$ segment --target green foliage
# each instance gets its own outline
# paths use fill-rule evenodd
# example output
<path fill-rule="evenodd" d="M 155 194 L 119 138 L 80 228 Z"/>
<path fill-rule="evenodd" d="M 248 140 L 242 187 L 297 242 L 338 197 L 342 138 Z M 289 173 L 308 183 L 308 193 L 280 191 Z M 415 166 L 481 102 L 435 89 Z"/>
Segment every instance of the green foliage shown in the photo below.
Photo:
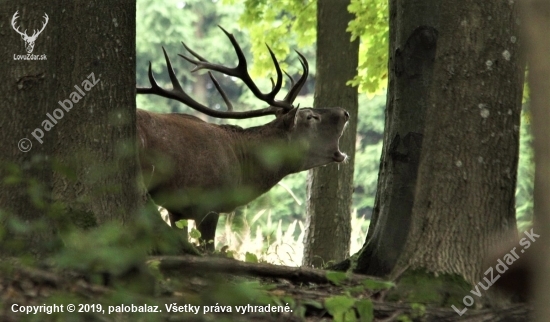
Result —
<path fill-rule="evenodd" d="M 411 307 L 413 310 L 412 318 L 420 318 L 424 316 L 426 312 L 426 306 L 422 304 L 418 303 L 413 303 L 412 302 Z"/>
<path fill-rule="evenodd" d="M 374 307 L 372 301 L 367 299 L 359 299 L 361 300 L 357 300 L 355 304 L 357 312 L 359 317 L 359 321 L 363 322 L 367 322 L 374 321 Z"/>
<path fill-rule="evenodd" d="M 362 284 L 368 289 L 372 291 L 377 291 L 385 289 L 389 289 L 395 286 L 395 284 L 391 282 L 387 281 L 381 281 L 369 279 L 365 279 Z"/>
<path fill-rule="evenodd" d="M 258 257 L 253 253 L 247 252 L 245 255 L 245 262 L 252 263 L 258 263 Z"/>
<path fill-rule="evenodd" d="M 534 156 L 532 148 L 533 138 L 530 125 L 528 108 L 524 108 L 522 115 L 522 122 L 520 130 L 520 149 L 518 167 L 518 171 L 516 191 L 516 214 L 518 230 L 523 231 L 532 225 L 533 217 L 533 193 L 535 169 L 534 166 Z"/>
<path fill-rule="evenodd" d="M 324 306 L 330 315 L 332 315 L 334 321 L 339 322 L 352 322 L 356 321 L 367 322 L 373 321 L 374 315 L 374 310 L 372 302 L 368 299 L 356 299 L 346 295 L 338 295 L 325 299 Z"/>
<path fill-rule="evenodd" d="M 82 231 L 77 229 L 69 231 L 64 237 L 65 248 L 60 253 L 55 256 L 55 260 L 60 267 L 75 269 L 81 271 L 101 273 L 107 272 L 119 275 L 128 270 L 137 263 L 144 260 L 146 253 L 146 248 L 142 247 L 134 234 L 130 232 L 130 229 L 119 224 L 110 223 L 102 225 L 97 229 L 86 231 Z M 90 251 L 90 245 L 93 245 L 93 251 Z"/>
<path fill-rule="evenodd" d="M 197 240 L 201 238 L 201 234 L 199 230 L 197 229 L 192 229 L 189 233 L 189 237 L 193 238 Z M 206 241 L 209 242 L 211 241 Z"/>
<path fill-rule="evenodd" d="M 286 0 L 282 1 L 254 0 L 247 0 L 244 5 L 245 9 L 239 20 L 241 26 L 251 29 L 252 49 L 255 60 L 255 65 L 253 70 L 256 74 L 261 75 L 272 69 L 271 61 L 263 43 L 269 44 L 279 59 L 284 60 L 289 54 L 288 44 L 295 44 L 299 47 L 314 45 L 316 40 L 316 12 L 317 2 L 313 0 Z M 353 86 L 359 86 L 359 91 L 373 94 L 382 92 L 387 83 L 388 24 L 388 4 L 386 0 L 351 0 L 348 10 L 356 16 L 349 24 L 350 42 L 359 37 L 361 41 L 359 58 L 358 75 L 348 83 Z M 228 0 L 227 3 L 236 3 L 236 0 Z"/>
<path fill-rule="evenodd" d="M 284 61 L 289 54 L 291 47 L 296 46 L 300 48 L 310 46 L 315 42 L 316 34 L 316 0 L 283 0 L 279 1 L 259 0 L 247 0 L 243 2 L 245 8 L 238 21 L 241 26 L 249 29 L 252 42 L 251 50 L 255 59 L 252 71 L 253 75 L 274 75 L 273 64 L 265 45 L 268 44 L 279 60 Z M 227 3 L 234 4 L 241 1 L 231 0 L 226 0 Z M 288 65 L 282 61 L 281 68 L 286 69 Z M 297 56 L 293 57 L 295 66 Z"/>
<path fill-rule="evenodd" d="M 359 37 L 361 41 L 359 53 L 359 60 L 358 75 L 348 83 L 354 86 L 359 86 L 359 91 L 372 94 L 381 93 L 387 86 L 388 73 L 387 75 L 388 57 L 389 34 L 388 2 L 384 0 L 352 0 L 348 8 L 351 13 L 355 14 L 355 19 L 351 21 L 348 27 L 348 31 L 351 32 L 353 40 Z"/>
<path fill-rule="evenodd" d="M 341 283 L 347 279 L 347 276 L 345 272 L 329 271 L 327 271 L 326 274 L 327 279 L 335 285 L 341 285 Z"/>
<path fill-rule="evenodd" d="M 340 322 L 347 321 L 356 321 L 355 312 L 353 309 L 355 303 L 354 299 L 347 296 L 342 295 L 338 295 L 330 298 L 327 298 L 324 305 L 327 310 L 333 317 L 334 321 Z"/>
<path fill-rule="evenodd" d="M 471 285 L 463 279 L 460 275 L 442 274 L 436 276 L 432 273 L 427 272 L 423 270 L 408 270 L 400 277 L 396 287 L 389 290 L 387 296 L 387 301 L 403 301 L 411 303 L 428 304 L 432 304 L 436 306 L 442 306 L 455 305 L 462 302 L 462 297 L 470 291 Z"/>
<path fill-rule="evenodd" d="M 177 228 L 182 229 L 187 229 L 188 225 L 188 221 L 183 219 L 182 220 L 176 221 L 175 224 Z"/>

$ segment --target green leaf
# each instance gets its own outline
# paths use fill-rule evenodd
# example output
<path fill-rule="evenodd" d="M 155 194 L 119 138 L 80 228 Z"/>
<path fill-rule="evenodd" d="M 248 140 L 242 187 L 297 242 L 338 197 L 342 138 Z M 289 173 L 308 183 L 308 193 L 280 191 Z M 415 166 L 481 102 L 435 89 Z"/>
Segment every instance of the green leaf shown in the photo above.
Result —
<path fill-rule="evenodd" d="M 372 301 L 368 299 L 360 299 L 362 300 L 357 300 L 355 304 L 359 317 L 359 321 L 364 322 L 370 322 L 374 320 L 374 310 Z"/>
<path fill-rule="evenodd" d="M 228 258 L 235 259 L 237 258 L 236 253 L 235 251 L 231 250 L 230 250 L 226 252 L 225 255 Z"/>
<path fill-rule="evenodd" d="M 183 219 L 181 220 L 180 220 L 175 223 L 176 227 L 180 229 L 184 229 L 188 227 L 188 221 Z"/>
<path fill-rule="evenodd" d="M 201 238 L 201 234 L 200 231 L 194 228 L 190 231 L 189 236 L 192 238 L 197 239 Z"/>
<path fill-rule="evenodd" d="M 19 176 L 12 175 L 4 178 L 4 184 L 9 185 L 13 184 L 17 184 L 21 182 L 22 180 L 23 179 Z"/>
<path fill-rule="evenodd" d="M 256 255 L 252 253 L 248 252 L 245 255 L 245 262 L 252 263 L 258 263 L 258 259 Z"/>
<path fill-rule="evenodd" d="M 323 309 L 323 304 L 317 301 L 309 299 L 307 299 L 301 302 L 303 303 L 301 304 L 311 306 L 317 309 Z"/>
<path fill-rule="evenodd" d="M 347 321 L 352 321 L 356 320 L 355 317 L 355 313 L 353 309 L 354 303 L 355 303 L 355 299 L 345 296 L 340 295 L 338 296 L 330 297 L 325 300 L 325 307 L 329 313 L 333 316 L 334 321 L 338 321 L 342 322 Z"/>
<path fill-rule="evenodd" d="M 385 281 L 379 281 L 370 279 L 366 279 L 362 282 L 368 290 L 375 290 L 388 289 L 395 286 L 395 284 L 391 282 Z"/>
<path fill-rule="evenodd" d="M 336 285 L 340 285 L 345 279 L 346 281 L 347 276 L 345 272 L 327 271 L 326 276 L 329 281 Z"/>

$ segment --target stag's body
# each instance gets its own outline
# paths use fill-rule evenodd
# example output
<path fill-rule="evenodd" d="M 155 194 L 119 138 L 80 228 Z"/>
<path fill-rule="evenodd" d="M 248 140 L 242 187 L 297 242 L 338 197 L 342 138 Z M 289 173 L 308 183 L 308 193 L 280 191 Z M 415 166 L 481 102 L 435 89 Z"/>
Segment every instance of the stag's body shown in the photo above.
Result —
<path fill-rule="evenodd" d="M 195 213 L 201 205 L 195 205 L 191 202 L 186 202 L 187 196 L 195 192 L 213 194 L 214 192 L 229 193 L 240 187 L 254 188 L 254 194 L 239 202 L 230 198 L 221 198 L 221 200 L 212 200 L 205 210 L 225 213 L 233 211 L 237 207 L 246 204 L 271 188 L 287 174 L 295 172 L 299 167 L 283 167 L 265 172 L 253 151 L 270 141 L 278 140 L 285 132 L 272 127 L 260 127 L 245 129 L 236 126 L 212 124 L 190 115 L 180 114 L 161 114 L 137 110 L 138 138 L 141 149 L 140 160 L 144 177 L 150 193 L 154 196 L 177 191 L 183 202 L 188 204 L 186 209 L 168 209 L 177 218 L 195 219 L 206 213 Z"/>
<path fill-rule="evenodd" d="M 232 68 L 210 63 L 183 44 L 196 59 L 179 55 L 199 68 L 216 71 L 242 80 L 256 97 L 270 106 L 266 108 L 242 112 L 233 111 L 232 105 L 214 77 L 210 74 L 212 81 L 228 106 L 228 111 L 214 110 L 194 100 L 185 93 L 177 79 L 166 51 L 164 51 L 168 72 L 173 88 L 169 90 L 161 88 L 154 78 L 150 63 L 149 68 L 150 88 L 137 88 L 137 94 L 154 94 L 179 101 L 197 110 L 213 117 L 238 119 L 270 115 L 276 115 L 274 120 L 261 126 L 245 129 L 236 126 L 210 124 L 190 115 L 180 114 L 160 114 L 137 110 L 137 127 L 140 162 L 144 181 L 154 201 L 168 210 L 172 227 L 179 219 L 194 219 L 203 238 L 207 241 L 214 239 L 218 213 L 232 212 L 236 207 L 244 205 L 266 192 L 287 175 L 335 162 L 343 162 L 347 156 L 339 151 L 338 142 L 350 116 L 343 108 L 295 108 L 292 103 L 307 79 L 308 65 L 305 57 L 298 53 L 303 69 L 303 74 L 295 84 L 291 77 L 291 88 L 283 100 L 274 99 L 282 87 L 282 72 L 273 52 L 269 50 L 277 72 L 277 77 L 270 92 L 262 93 L 248 74 L 246 60 L 234 37 L 222 28 L 233 45 L 239 61 L 237 66 Z M 215 245 L 209 244 L 207 249 L 213 249 Z"/>
<path fill-rule="evenodd" d="M 214 238 L 218 214 L 231 212 L 237 207 L 245 205 L 270 189 L 287 175 L 333 162 L 342 162 L 346 157 L 338 150 L 338 140 L 348 119 L 346 110 L 338 109 L 301 109 L 278 117 L 270 123 L 261 126 L 245 129 L 230 125 L 218 125 L 205 122 L 193 116 L 182 114 L 161 114 L 137 110 L 138 144 L 140 148 L 140 162 L 145 183 L 153 199 L 168 210 L 172 225 L 180 219 L 194 219 L 204 239 L 209 240 Z M 270 150 L 281 158 L 277 162 L 269 162 L 264 154 Z M 328 133 L 325 127 L 317 129 L 321 117 L 325 119 L 325 124 L 330 124 L 333 131 Z"/>

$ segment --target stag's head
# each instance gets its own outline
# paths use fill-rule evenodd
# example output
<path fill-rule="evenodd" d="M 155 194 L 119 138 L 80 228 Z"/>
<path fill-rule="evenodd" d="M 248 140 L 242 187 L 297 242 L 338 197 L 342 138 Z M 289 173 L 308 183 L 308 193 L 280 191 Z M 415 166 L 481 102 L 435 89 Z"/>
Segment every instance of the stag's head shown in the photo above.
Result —
<path fill-rule="evenodd" d="M 278 115 L 274 122 L 281 124 L 288 133 L 288 141 L 302 157 L 301 163 L 299 171 L 305 170 L 335 162 L 339 163 L 343 162 L 347 159 L 347 155 L 339 150 L 339 140 L 343 133 L 347 125 L 349 118 L 349 112 L 339 107 L 335 108 L 295 108 L 286 114 Z"/>
<path fill-rule="evenodd" d="M 48 22 L 49 18 L 47 14 L 43 17 L 45 20 L 43 23 L 42 28 L 39 30 L 34 29 L 32 35 L 30 36 L 27 35 L 26 30 L 24 32 L 20 32 L 19 27 L 16 27 L 16 21 L 18 17 L 18 11 L 16 11 L 12 18 L 12 22 L 11 23 L 13 28 L 16 32 L 20 34 L 25 43 L 25 46 L 27 53 L 32 53 L 34 48 L 35 42 L 37 38 L 44 29 Z"/>

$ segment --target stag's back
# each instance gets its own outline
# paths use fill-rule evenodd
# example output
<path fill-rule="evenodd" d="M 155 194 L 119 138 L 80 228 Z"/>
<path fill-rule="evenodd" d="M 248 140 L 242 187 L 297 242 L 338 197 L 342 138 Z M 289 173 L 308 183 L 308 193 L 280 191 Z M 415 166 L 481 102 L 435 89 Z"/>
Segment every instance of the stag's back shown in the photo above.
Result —
<path fill-rule="evenodd" d="M 151 194 L 175 192 L 184 188 L 188 191 L 198 189 L 210 191 L 224 187 L 238 186 L 241 175 L 236 154 L 231 144 L 234 139 L 228 131 L 218 125 L 207 123 L 194 116 L 183 114 L 160 114 L 137 109 L 137 134 L 140 160 L 144 181 Z"/>

